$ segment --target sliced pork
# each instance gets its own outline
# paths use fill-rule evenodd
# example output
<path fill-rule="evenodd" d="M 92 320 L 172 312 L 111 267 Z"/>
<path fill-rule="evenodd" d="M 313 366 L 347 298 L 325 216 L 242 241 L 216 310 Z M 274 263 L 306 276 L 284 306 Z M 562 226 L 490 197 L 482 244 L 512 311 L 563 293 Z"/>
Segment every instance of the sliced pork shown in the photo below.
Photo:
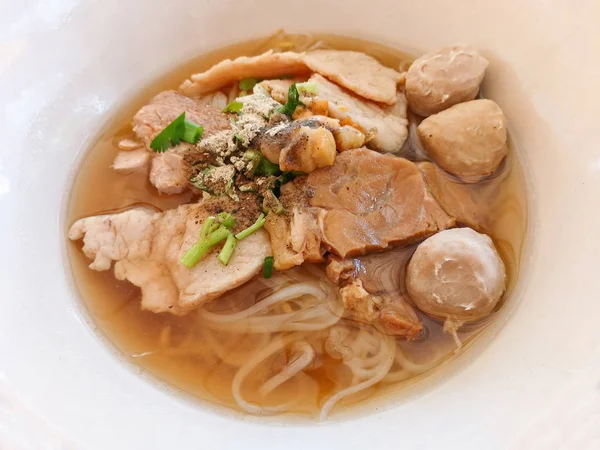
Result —
<path fill-rule="evenodd" d="M 372 135 L 366 145 L 374 149 L 396 154 L 401 150 L 402 146 L 408 135 L 408 128 L 406 101 L 401 91 L 396 93 L 396 103 L 392 106 L 383 106 L 367 100 L 359 98 L 320 75 L 315 74 L 308 80 L 316 84 L 318 92 L 316 99 L 327 100 L 328 104 L 328 115 L 333 118 L 339 119 L 341 123 L 348 122 L 358 125 L 366 134 Z"/>
<path fill-rule="evenodd" d="M 396 93 L 398 82 L 403 78 L 400 73 L 379 63 L 376 59 L 361 52 L 332 50 L 317 50 L 306 53 L 305 62 L 311 70 L 324 76 L 362 97 L 374 101 L 394 105 L 398 100 Z"/>
<path fill-rule="evenodd" d="M 137 207 L 118 213 L 88 217 L 75 222 L 69 232 L 69 239 L 74 240 L 83 239 L 83 252 L 92 262 L 89 268 L 100 271 L 109 270 L 114 263 L 114 272 L 117 279 L 129 281 L 142 289 L 142 308 L 155 312 L 167 312 L 182 314 L 248 281 L 262 268 L 264 258 L 272 253 L 266 231 L 260 230 L 239 242 L 227 266 L 220 263 L 215 255 L 220 249 L 214 249 L 190 269 L 180 263 L 181 258 L 197 241 L 203 223 L 207 217 L 222 210 L 233 211 L 238 219 L 235 232 L 249 225 L 259 213 L 259 209 L 249 201 L 242 206 L 228 199 L 214 199 L 203 203 L 186 205 L 161 213 L 149 208 Z"/>
<path fill-rule="evenodd" d="M 233 60 L 227 59 L 215 65 L 205 72 L 194 74 L 179 87 L 180 92 L 188 96 L 197 96 L 217 90 L 233 82 L 249 77 L 253 77 L 261 79 L 274 78 L 278 76 L 308 73 L 309 70 L 305 63 L 303 54 L 291 52 L 275 53 L 270 50 L 260 55 L 251 57 L 243 56 Z"/>

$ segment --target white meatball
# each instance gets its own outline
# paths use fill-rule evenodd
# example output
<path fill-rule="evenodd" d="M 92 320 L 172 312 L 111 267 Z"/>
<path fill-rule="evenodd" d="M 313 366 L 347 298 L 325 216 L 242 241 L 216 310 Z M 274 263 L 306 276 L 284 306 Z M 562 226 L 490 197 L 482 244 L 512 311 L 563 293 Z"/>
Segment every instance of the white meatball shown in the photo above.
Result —
<path fill-rule="evenodd" d="M 410 109 L 419 115 L 426 116 L 437 113 L 458 103 L 473 100 L 477 94 L 486 69 L 488 65 L 488 61 L 471 48 L 459 46 L 453 46 L 423 55 L 410 66 L 406 76 L 406 96 Z"/>
<path fill-rule="evenodd" d="M 490 99 L 480 99 L 459 104 L 425 119 L 418 127 L 419 136 L 428 156 L 443 169 L 467 182 L 477 182 L 494 172 L 508 153 L 507 140 L 506 118 L 498 105 Z"/>
<path fill-rule="evenodd" d="M 458 228 L 443 231 L 427 239 L 419 245 L 408 265 L 406 277 L 407 290 L 411 299 L 420 310 L 431 316 L 442 319 L 453 319 L 466 322 L 479 319 L 489 314 L 500 299 L 506 288 L 506 273 L 504 264 L 492 241 L 488 236 L 477 232 L 470 228 Z"/>

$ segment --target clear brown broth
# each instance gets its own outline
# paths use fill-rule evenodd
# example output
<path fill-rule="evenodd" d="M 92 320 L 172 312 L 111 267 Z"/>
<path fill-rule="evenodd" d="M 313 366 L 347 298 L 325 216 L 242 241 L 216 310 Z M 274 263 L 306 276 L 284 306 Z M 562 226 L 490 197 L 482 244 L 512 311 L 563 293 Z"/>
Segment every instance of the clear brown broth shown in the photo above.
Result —
<path fill-rule="evenodd" d="M 234 409 L 239 409 L 232 395 L 231 385 L 235 370 L 228 364 L 202 354 L 198 349 L 206 345 L 206 336 L 197 334 L 198 323 L 194 315 L 179 317 L 168 314 L 156 314 L 139 309 L 140 290 L 129 283 L 117 281 L 111 271 L 97 272 L 88 269 L 89 260 L 80 252 L 80 244 L 69 243 L 69 251 L 74 275 L 83 303 L 97 326 L 126 357 L 162 380 L 200 399 Z M 117 141 L 131 135 L 130 119 L 151 97 L 162 90 L 175 88 L 192 73 L 204 70 L 225 58 L 257 54 L 280 45 L 301 51 L 317 39 L 332 48 L 356 50 L 371 54 L 390 67 L 407 67 L 412 58 L 400 51 L 375 43 L 350 38 L 327 35 L 292 35 L 278 34 L 267 39 L 249 41 L 215 51 L 190 61 L 150 84 L 119 110 L 88 151 L 78 172 L 72 189 L 67 225 L 79 218 L 124 208 L 137 203 L 146 203 L 165 210 L 193 200 L 190 193 L 174 196 L 159 195 L 149 183 L 146 172 L 141 171 L 125 176 L 115 173 L 110 167 L 118 150 Z M 508 268 L 509 288 L 503 302 L 508 298 L 516 282 L 527 225 L 525 181 L 516 153 L 512 150 L 501 178 L 466 187 L 480 210 L 481 230 L 492 236 Z M 318 366 L 306 371 L 310 382 L 302 384 L 305 399 L 290 412 L 315 416 L 324 400 L 337 390 L 347 377 L 339 360 L 323 356 Z M 416 361 L 422 360 L 434 350 L 441 354 L 438 363 L 455 353 L 454 339 L 442 331 L 442 325 L 422 316 L 428 332 L 427 339 L 413 343 L 399 342 L 400 349 Z M 391 384 L 380 383 L 344 401 L 343 407 L 400 391 L 409 383 L 428 375 L 433 369 Z M 495 313 L 491 317 L 459 333 L 460 339 L 467 345 L 494 319 Z M 275 402 L 284 401 L 300 385 L 293 379 L 272 394 Z M 155 351 L 168 336 L 169 342 L 176 343 L 180 354 Z M 325 332 L 314 332 L 306 339 L 316 346 L 324 346 Z M 254 337 L 246 335 L 246 345 L 252 346 Z M 214 332 L 214 337 L 224 339 L 222 332 Z M 459 184 L 447 178 L 446 183 Z M 265 344 L 255 341 L 257 346 Z"/>

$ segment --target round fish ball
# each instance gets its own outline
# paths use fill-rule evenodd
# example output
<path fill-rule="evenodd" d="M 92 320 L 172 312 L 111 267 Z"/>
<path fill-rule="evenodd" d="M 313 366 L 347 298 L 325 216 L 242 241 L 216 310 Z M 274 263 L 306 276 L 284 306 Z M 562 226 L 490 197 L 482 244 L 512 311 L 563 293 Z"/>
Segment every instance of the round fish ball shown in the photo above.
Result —
<path fill-rule="evenodd" d="M 488 65 L 488 61 L 472 48 L 460 46 L 451 46 L 422 56 L 413 62 L 407 73 L 405 85 L 407 101 L 411 110 L 417 114 L 427 116 L 437 113 L 458 103 L 473 100 L 477 94 L 486 69 Z"/>
<path fill-rule="evenodd" d="M 492 241 L 487 235 L 479 233 L 470 228 L 457 228 L 443 231 L 427 239 L 418 246 L 407 267 L 406 280 L 407 291 L 413 303 L 426 314 L 439 319 L 453 319 L 466 322 L 477 320 L 489 314 L 501 298 L 506 288 L 506 272 L 504 264 Z"/>
<path fill-rule="evenodd" d="M 418 128 L 419 138 L 429 157 L 439 166 L 446 171 L 468 182 L 477 182 L 493 173 L 508 153 L 507 140 L 506 118 L 498 105 L 490 99 L 480 99 L 458 104 L 437 114 L 433 115 L 422 121 Z"/>

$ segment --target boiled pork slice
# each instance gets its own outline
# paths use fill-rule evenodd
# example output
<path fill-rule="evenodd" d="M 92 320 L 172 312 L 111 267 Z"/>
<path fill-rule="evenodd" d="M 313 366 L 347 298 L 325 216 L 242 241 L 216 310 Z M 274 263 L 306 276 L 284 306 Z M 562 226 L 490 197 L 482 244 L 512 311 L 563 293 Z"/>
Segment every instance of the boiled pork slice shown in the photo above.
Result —
<path fill-rule="evenodd" d="M 319 217 L 323 241 L 331 252 L 342 257 L 360 255 L 398 245 L 410 244 L 454 225 L 454 219 L 443 210 L 429 192 L 415 164 L 405 159 L 362 148 L 341 152 L 332 166 L 312 172 L 306 179 L 310 206 L 326 210 Z"/>
<path fill-rule="evenodd" d="M 114 170 L 124 174 L 130 173 L 150 161 L 150 182 L 160 192 L 168 195 L 183 193 L 189 186 L 189 166 L 184 156 L 197 153 L 196 147 L 184 142 L 162 153 L 155 153 L 150 147 L 152 140 L 174 120 L 185 111 L 187 119 L 204 127 L 203 137 L 211 136 L 219 131 L 230 127 L 229 118 L 218 109 L 210 105 L 199 103 L 174 91 L 164 91 L 153 98 L 150 103 L 139 110 L 133 118 L 133 130 L 139 140 L 146 146 L 146 150 L 140 149 L 129 152 L 120 152 L 117 156 L 113 165 Z"/>
<path fill-rule="evenodd" d="M 318 92 L 316 99 L 328 100 L 328 116 L 338 119 L 343 123 L 349 121 L 360 126 L 363 132 L 374 135 L 366 144 L 369 148 L 391 153 L 397 153 L 401 150 L 402 146 L 408 135 L 408 125 L 406 100 L 403 93 L 396 92 L 396 103 L 392 106 L 382 106 L 374 102 L 360 98 L 345 90 L 318 74 L 314 74 L 308 81 L 316 84 Z"/>
<path fill-rule="evenodd" d="M 179 91 L 188 96 L 202 95 L 216 90 L 244 78 L 253 77 L 261 79 L 274 78 L 278 76 L 308 73 L 309 70 L 305 63 L 303 54 L 292 52 L 275 53 L 271 50 L 260 55 L 251 57 L 244 56 L 233 59 L 227 59 L 220 62 L 205 72 L 194 74 L 180 86 Z"/>
<path fill-rule="evenodd" d="M 135 115 L 133 119 L 133 130 L 136 135 L 150 150 L 151 141 L 174 120 L 184 112 L 186 113 L 186 119 L 204 127 L 203 137 L 207 137 L 231 126 L 227 115 L 211 105 L 201 104 L 175 91 L 169 90 L 156 95 L 149 104 L 141 108 Z"/>
<path fill-rule="evenodd" d="M 146 167 L 150 159 L 151 154 L 145 149 L 141 148 L 130 151 L 122 151 L 117 154 L 113 163 L 113 170 L 121 174 L 129 174 Z"/>
<path fill-rule="evenodd" d="M 190 269 L 181 264 L 180 259 L 197 240 L 203 223 L 207 217 L 222 210 L 233 211 L 238 220 L 236 226 L 238 230 L 248 226 L 259 212 L 257 206 L 244 206 L 245 210 L 234 210 L 242 207 L 228 199 L 216 199 L 196 204 L 184 205 L 164 213 L 143 207 L 135 207 L 119 213 L 87 217 L 74 222 L 69 232 L 69 239 L 74 240 L 83 239 L 83 252 L 92 262 L 89 268 L 100 271 L 109 270 L 114 263 L 114 276 L 120 280 L 127 280 L 142 289 L 142 308 L 155 312 L 168 312 L 182 314 L 205 303 L 246 282 L 259 272 L 266 256 L 272 254 L 268 235 L 264 230 L 260 230 L 239 242 L 227 266 L 220 263 L 216 257 L 219 248 L 212 251 Z"/>
<path fill-rule="evenodd" d="M 305 62 L 312 71 L 324 76 L 364 98 L 394 106 L 398 100 L 396 93 L 398 82 L 402 79 L 402 75 L 398 72 L 381 64 L 374 58 L 361 52 L 332 50 L 317 50 L 306 53 Z"/>

